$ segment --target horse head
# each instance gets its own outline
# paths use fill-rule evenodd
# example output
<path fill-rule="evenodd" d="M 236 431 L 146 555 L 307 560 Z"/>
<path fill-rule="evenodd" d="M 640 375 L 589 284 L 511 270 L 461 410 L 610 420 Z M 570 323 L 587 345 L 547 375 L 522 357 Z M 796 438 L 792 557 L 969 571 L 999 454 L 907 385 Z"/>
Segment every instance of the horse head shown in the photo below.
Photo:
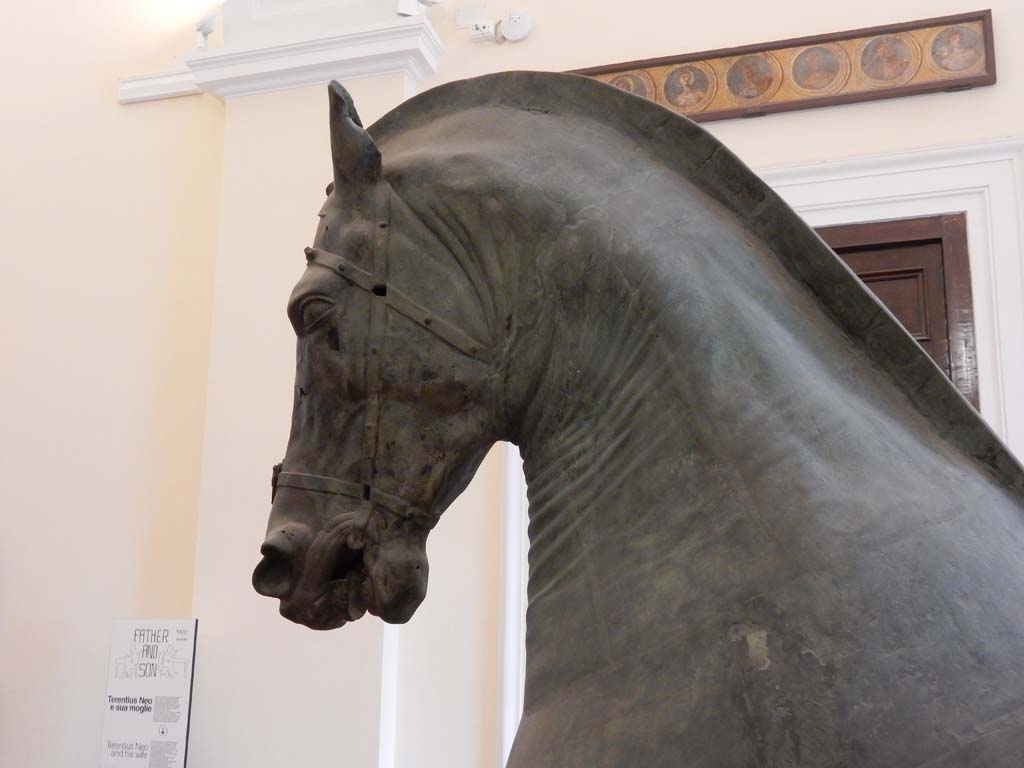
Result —
<path fill-rule="evenodd" d="M 464 488 L 497 435 L 496 342 L 486 330 L 470 322 L 478 300 L 472 289 L 439 291 L 436 263 L 445 257 L 440 241 L 401 224 L 416 217 L 404 206 L 384 172 L 380 150 L 363 127 L 348 93 L 335 82 L 329 88 L 333 177 L 312 247 L 306 249 L 307 267 L 289 299 L 288 315 L 298 338 L 297 364 L 291 432 L 284 461 L 274 468 L 271 519 L 252 582 L 259 593 L 279 599 L 284 617 L 315 629 L 336 628 L 369 612 L 393 624 L 407 621 L 425 597 L 428 575 L 425 541 L 440 514 Z"/>

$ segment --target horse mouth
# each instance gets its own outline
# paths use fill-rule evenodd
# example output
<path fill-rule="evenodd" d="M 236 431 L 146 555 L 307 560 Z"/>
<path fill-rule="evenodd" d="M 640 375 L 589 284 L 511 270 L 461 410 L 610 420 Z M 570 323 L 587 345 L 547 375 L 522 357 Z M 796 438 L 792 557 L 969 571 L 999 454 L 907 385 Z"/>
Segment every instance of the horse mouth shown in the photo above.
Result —
<path fill-rule="evenodd" d="M 335 629 L 360 618 L 365 614 L 371 591 L 368 587 L 368 575 L 363 556 L 363 549 L 351 546 L 347 541 L 342 541 L 323 554 L 327 561 L 316 562 L 317 558 L 311 558 L 305 565 L 304 573 L 295 591 L 280 601 L 280 613 L 289 620 L 317 630 Z"/>

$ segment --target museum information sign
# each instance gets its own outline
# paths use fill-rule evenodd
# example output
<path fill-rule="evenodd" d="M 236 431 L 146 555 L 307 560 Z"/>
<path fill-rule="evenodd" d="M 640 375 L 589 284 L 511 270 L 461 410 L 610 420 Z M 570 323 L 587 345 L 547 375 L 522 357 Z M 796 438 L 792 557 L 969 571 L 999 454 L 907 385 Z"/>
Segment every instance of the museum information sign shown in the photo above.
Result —
<path fill-rule="evenodd" d="M 124 620 L 114 622 L 110 657 L 107 692 L 104 704 L 105 713 L 100 768 L 185 768 L 186 762 L 197 627 L 197 619 L 176 620 Z"/>

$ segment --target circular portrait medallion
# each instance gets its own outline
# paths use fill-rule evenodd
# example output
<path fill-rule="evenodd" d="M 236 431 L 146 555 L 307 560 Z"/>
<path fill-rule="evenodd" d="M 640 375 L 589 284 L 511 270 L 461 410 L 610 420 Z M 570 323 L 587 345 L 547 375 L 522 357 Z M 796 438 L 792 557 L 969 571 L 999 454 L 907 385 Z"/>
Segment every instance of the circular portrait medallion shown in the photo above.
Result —
<path fill-rule="evenodd" d="M 841 47 L 831 44 L 824 44 L 804 48 L 794 57 L 791 67 L 791 79 L 797 89 L 808 94 L 826 95 L 836 92 L 844 86 L 850 74 L 851 66 L 848 56 Z"/>
<path fill-rule="evenodd" d="M 980 69 L 984 66 L 985 48 L 983 38 L 975 29 L 965 26 L 953 26 L 942 30 L 935 38 L 931 46 L 931 57 L 936 66 L 948 73 L 962 73 L 971 70 Z"/>
<path fill-rule="evenodd" d="M 669 71 L 665 77 L 663 84 L 663 91 L 666 102 L 684 112 L 691 113 L 702 111 L 712 100 L 717 90 L 717 85 L 714 73 L 705 65 L 699 63 L 679 66 Z"/>
<path fill-rule="evenodd" d="M 920 51 L 914 39 L 904 34 L 891 34 L 870 39 L 862 46 L 859 58 L 861 69 L 866 77 L 877 84 L 892 85 L 906 82 L 913 78 L 920 66 Z"/>
<path fill-rule="evenodd" d="M 750 54 L 740 58 L 731 65 L 726 76 L 726 83 L 729 90 L 741 103 L 757 103 L 768 99 L 776 92 L 781 84 L 781 68 L 776 60 L 768 54 Z"/>
<path fill-rule="evenodd" d="M 655 85 L 653 80 L 649 74 L 643 71 L 622 73 L 614 75 L 608 82 L 612 85 L 622 90 L 632 94 L 653 100 L 655 97 Z"/>

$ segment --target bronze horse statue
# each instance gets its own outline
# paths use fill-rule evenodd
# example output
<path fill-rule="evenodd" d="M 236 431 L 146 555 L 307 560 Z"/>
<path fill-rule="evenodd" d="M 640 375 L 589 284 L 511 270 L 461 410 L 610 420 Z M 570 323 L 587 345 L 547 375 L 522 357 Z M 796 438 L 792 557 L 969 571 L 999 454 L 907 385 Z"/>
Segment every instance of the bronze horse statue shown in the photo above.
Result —
<path fill-rule="evenodd" d="M 282 615 L 315 629 L 336 628 L 369 612 L 391 623 L 410 619 L 427 588 L 426 537 L 496 440 L 513 441 L 522 451 L 530 498 L 530 563 L 525 710 L 508 764 L 512 768 L 608 767 L 1019 768 L 1024 764 L 1024 478 L 1021 467 L 911 338 L 798 216 L 709 133 L 666 109 L 584 77 L 520 71 L 452 83 L 418 95 L 364 130 L 349 95 L 336 83 L 329 88 L 334 179 L 288 313 L 299 338 L 293 421 L 284 463 L 275 469 L 268 536 L 253 578 L 257 591 L 279 599 Z"/>

